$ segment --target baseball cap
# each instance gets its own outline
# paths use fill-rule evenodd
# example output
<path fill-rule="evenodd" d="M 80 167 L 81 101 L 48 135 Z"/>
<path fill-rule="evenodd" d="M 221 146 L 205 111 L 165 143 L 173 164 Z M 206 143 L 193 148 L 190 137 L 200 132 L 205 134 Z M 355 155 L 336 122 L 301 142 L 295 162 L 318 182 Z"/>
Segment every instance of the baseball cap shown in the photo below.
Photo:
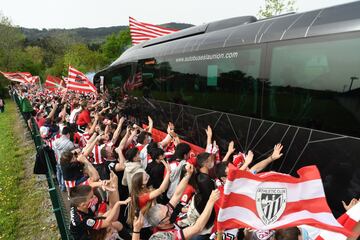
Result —
<path fill-rule="evenodd" d="M 46 138 L 49 134 L 49 128 L 44 126 L 43 125 L 40 129 L 40 135 L 42 138 Z"/>

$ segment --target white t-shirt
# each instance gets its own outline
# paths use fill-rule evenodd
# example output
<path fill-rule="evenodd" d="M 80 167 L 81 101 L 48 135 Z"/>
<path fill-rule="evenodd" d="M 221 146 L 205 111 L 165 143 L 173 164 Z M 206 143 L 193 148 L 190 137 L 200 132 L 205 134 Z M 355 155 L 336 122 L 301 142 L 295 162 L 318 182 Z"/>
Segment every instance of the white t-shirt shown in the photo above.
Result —
<path fill-rule="evenodd" d="M 79 107 L 75 109 L 70 113 L 69 121 L 70 123 L 71 124 L 75 123 L 75 116 L 81 111 L 81 107 Z"/>

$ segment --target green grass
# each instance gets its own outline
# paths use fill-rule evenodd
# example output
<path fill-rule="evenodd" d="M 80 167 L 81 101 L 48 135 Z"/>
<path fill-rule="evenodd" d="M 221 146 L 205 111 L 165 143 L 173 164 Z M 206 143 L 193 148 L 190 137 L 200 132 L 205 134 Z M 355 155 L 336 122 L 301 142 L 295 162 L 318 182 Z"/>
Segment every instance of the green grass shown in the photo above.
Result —
<path fill-rule="evenodd" d="M 49 196 L 44 182 L 36 181 L 35 177 L 32 173 L 33 159 L 35 152 L 34 144 L 30 141 L 23 137 L 25 129 L 20 121 L 20 117 L 16 112 L 15 103 L 7 99 L 6 104 L 5 113 L 0 113 L 0 239 L 12 240 L 13 239 L 58 239 L 57 235 L 56 222 L 47 219 L 52 215 L 51 208 L 48 203 Z"/>

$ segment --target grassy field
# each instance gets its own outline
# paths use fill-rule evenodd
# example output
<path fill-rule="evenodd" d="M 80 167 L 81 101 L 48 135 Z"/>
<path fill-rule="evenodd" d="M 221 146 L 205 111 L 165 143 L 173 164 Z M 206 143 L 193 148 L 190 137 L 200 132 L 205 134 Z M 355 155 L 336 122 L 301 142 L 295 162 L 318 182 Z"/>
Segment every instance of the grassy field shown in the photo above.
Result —
<path fill-rule="evenodd" d="M 58 231 L 55 219 L 51 211 L 51 205 L 47 191 L 45 179 L 39 180 L 32 174 L 35 152 L 33 141 L 25 136 L 25 129 L 16 110 L 15 105 L 11 100 L 7 100 L 6 103 L 5 113 L 0 113 L 0 212 L 0 239 L 12 240 L 13 239 L 59 239 Z"/>

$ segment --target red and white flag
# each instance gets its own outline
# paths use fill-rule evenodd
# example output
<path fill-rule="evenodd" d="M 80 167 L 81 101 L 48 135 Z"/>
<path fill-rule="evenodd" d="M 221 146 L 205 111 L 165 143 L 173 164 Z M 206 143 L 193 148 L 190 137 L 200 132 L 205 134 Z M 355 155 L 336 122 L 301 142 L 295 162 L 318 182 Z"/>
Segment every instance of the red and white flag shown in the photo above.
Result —
<path fill-rule="evenodd" d="M 143 41 L 149 40 L 161 36 L 173 33 L 178 31 L 178 30 L 167 28 L 162 27 L 151 24 L 138 21 L 131 17 L 129 17 L 129 24 L 130 32 L 132 40 L 132 44 L 135 45 L 140 43 Z"/>
<path fill-rule="evenodd" d="M 218 217 L 218 229 L 248 228 L 262 230 L 286 228 L 305 224 L 319 228 L 341 233 L 350 236 L 350 232 L 341 225 L 334 217 L 327 203 L 319 171 L 316 166 L 312 166 L 304 167 L 298 170 L 299 178 L 280 173 L 271 172 L 255 175 L 247 171 L 242 171 L 230 165 L 228 177 L 224 188 L 224 192 Z"/>
<path fill-rule="evenodd" d="M 67 82 L 67 89 L 75 91 L 84 92 L 96 92 L 96 88 L 83 73 L 76 69 L 70 66 L 69 66 Z"/>
<path fill-rule="evenodd" d="M 28 78 L 28 82 L 32 84 L 36 84 L 36 83 L 40 82 L 40 77 L 38 76 L 30 76 L 32 77 Z"/>
<path fill-rule="evenodd" d="M 28 83 L 32 76 L 29 72 L 0 72 L 2 74 L 8 79 L 12 81 L 14 81 L 22 83 Z"/>
<path fill-rule="evenodd" d="M 51 91 L 54 91 L 58 89 L 62 89 L 66 87 L 64 80 L 60 78 L 54 76 L 48 75 L 46 80 L 44 86 Z"/>
<path fill-rule="evenodd" d="M 350 231 L 354 231 L 353 230 L 356 225 L 360 220 L 360 202 L 358 202 L 355 206 L 350 209 L 344 214 L 337 219 L 337 221 L 347 229 Z M 333 232 L 325 230 L 321 230 L 319 235 L 314 239 L 317 240 L 345 240 L 348 238 L 344 234 L 338 233 Z"/>
<path fill-rule="evenodd" d="M 62 76 L 62 78 L 65 82 L 66 84 L 68 81 L 68 77 Z"/>

